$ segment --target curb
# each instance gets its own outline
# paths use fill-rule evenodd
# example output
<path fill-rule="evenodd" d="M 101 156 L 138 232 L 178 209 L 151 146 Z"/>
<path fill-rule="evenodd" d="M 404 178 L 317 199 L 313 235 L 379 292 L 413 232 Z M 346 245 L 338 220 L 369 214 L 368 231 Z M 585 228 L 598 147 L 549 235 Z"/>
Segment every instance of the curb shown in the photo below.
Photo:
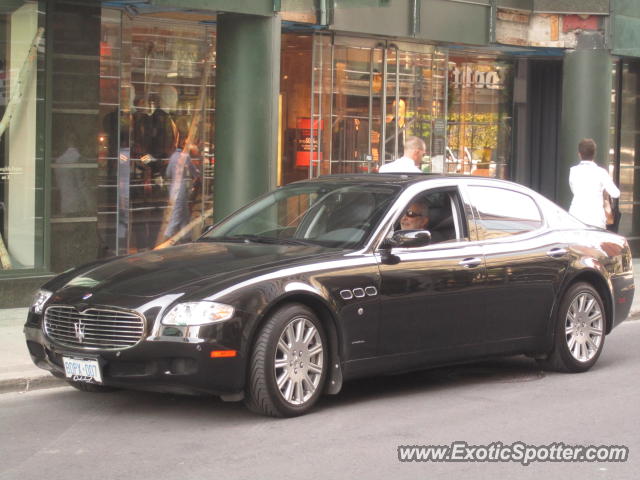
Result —
<path fill-rule="evenodd" d="M 14 392 L 18 392 L 23 393 L 29 391 L 51 388 L 59 387 L 67 385 L 65 381 L 50 374 L 46 374 L 41 376 L 0 380 L 0 394 Z"/>

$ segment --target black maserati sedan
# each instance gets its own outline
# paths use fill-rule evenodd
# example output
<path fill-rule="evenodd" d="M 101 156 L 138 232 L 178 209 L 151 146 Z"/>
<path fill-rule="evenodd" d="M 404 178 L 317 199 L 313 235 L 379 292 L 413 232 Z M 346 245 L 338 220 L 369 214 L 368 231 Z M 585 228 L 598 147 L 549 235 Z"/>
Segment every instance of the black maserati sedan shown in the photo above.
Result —
<path fill-rule="evenodd" d="M 27 345 L 34 363 L 83 391 L 98 392 L 120 388 L 217 395 L 226 400 L 244 400 L 251 410 L 282 418 L 307 413 L 322 394 L 338 394 L 345 380 L 482 359 L 494 355 L 528 354 L 550 370 L 583 373 L 595 364 L 603 349 L 606 335 L 628 315 L 634 293 L 631 252 L 624 237 L 583 224 L 535 191 L 510 182 L 487 178 L 417 174 L 364 174 L 326 177 L 289 184 L 259 198 L 207 230 L 196 242 L 97 262 L 68 271 L 51 280 L 36 293 L 25 327 Z"/>

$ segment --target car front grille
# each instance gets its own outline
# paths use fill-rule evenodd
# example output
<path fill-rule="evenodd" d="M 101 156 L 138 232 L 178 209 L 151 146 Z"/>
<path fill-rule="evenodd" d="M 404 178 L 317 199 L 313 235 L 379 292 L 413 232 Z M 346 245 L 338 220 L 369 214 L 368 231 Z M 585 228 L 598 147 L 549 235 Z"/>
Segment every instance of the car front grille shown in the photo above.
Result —
<path fill-rule="evenodd" d="M 81 312 L 72 306 L 50 306 L 45 310 L 44 326 L 46 334 L 53 340 L 63 345 L 88 349 L 103 349 L 112 350 L 130 347 L 138 343 L 142 338 L 144 331 L 144 320 L 141 315 L 131 312 L 121 310 L 97 308 L 89 308 Z"/>

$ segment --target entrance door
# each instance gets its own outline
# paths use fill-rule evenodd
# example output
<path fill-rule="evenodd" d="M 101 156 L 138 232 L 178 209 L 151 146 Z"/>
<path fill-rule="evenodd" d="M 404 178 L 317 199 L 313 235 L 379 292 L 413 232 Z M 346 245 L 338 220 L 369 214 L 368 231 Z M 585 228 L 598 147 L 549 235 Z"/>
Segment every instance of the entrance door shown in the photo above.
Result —
<path fill-rule="evenodd" d="M 400 44 L 363 39 L 318 37 L 314 42 L 313 97 L 310 147 L 316 150 L 309 165 L 309 177 L 333 173 L 360 173 L 377 171 L 379 166 L 402 156 L 405 137 L 415 135 L 424 139 L 428 146 L 427 161 L 430 157 L 435 138 L 431 133 L 438 118 L 441 125 L 444 120 L 445 102 L 446 63 L 443 56 L 435 54 L 431 46 Z M 437 141 L 437 147 L 444 151 L 444 141 Z"/>

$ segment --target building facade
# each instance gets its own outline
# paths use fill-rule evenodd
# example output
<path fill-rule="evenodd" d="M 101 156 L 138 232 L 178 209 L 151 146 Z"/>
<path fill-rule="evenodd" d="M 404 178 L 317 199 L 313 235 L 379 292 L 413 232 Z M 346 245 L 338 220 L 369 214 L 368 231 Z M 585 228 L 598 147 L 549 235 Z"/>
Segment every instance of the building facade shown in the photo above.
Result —
<path fill-rule="evenodd" d="M 577 160 L 577 140 L 592 136 L 599 145 L 597 161 L 608 169 L 622 190 L 620 232 L 628 237 L 636 255 L 640 254 L 640 70 L 640 6 L 621 0 L 292 0 L 167 0 L 125 1 L 69 0 L 6 0 L 0 8 L 0 307 L 26 305 L 33 290 L 48 278 L 75 265 L 163 247 L 195 239 L 202 229 L 268 189 L 297 180 L 332 173 L 371 172 L 402 154 L 404 138 L 413 134 L 426 140 L 423 171 L 490 176 L 518 181 L 567 206 L 569 201 L 568 170 Z"/>

